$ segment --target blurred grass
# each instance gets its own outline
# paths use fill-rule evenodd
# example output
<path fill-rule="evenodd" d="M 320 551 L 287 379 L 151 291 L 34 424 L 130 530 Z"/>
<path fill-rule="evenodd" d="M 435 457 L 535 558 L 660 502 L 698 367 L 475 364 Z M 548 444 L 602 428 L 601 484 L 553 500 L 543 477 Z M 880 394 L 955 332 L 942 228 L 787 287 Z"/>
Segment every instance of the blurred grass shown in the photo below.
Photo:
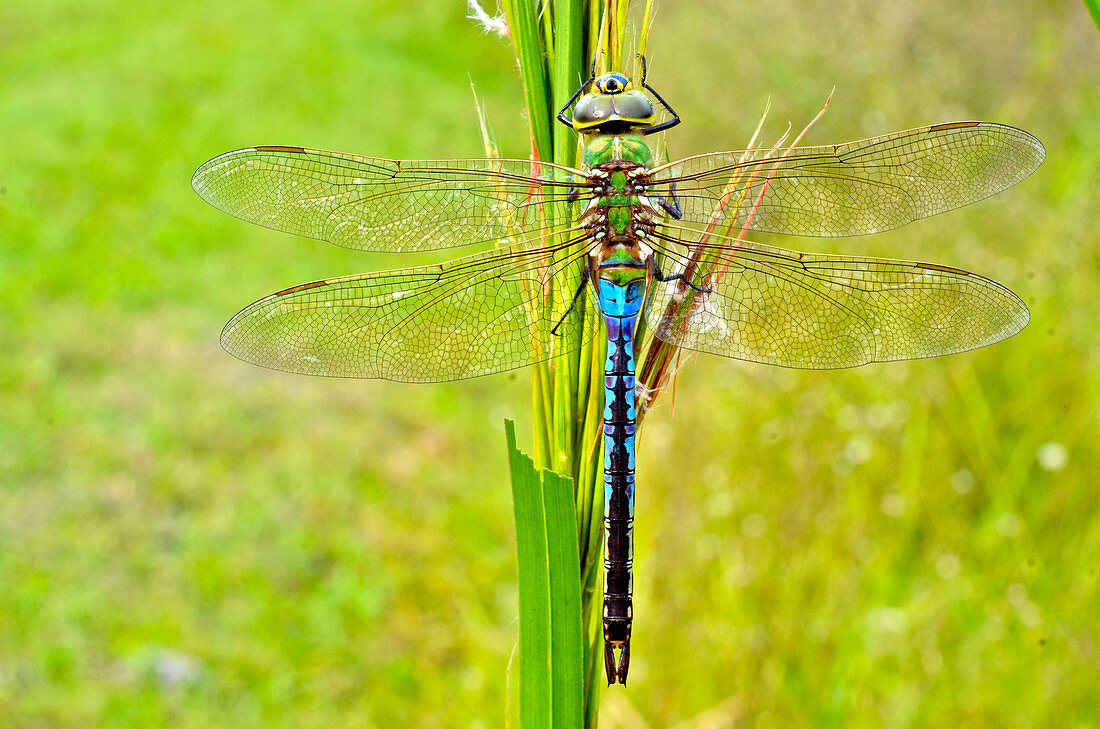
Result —
<path fill-rule="evenodd" d="M 219 327 L 241 306 L 278 288 L 317 278 L 424 261 L 360 254 L 246 225 L 203 205 L 187 186 L 194 167 L 217 153 L 251 144 L 289 143 L 396 157 L 477 157 L 481 147 L 468 79 L 473 78 L 505 153 L 526 154 L 521 91 L 507 46 L 474 30 L 459 3 L 89 3 L 14 1 L 0 9 L 0 702 L 0 726 L 497 727 L 504 719 L 504 671 L 515 637 L 515 566 L 501 421 L 529 421 L 525 374 L 427 387 L 300 378 L 246 367 L 217 348 Z M 810 118 L 834 84 L 838 93 L 808 143 L 837 142 L 938 121 L 978 117 L 1024 127 L 1046 143 L 1049 159 L 1033 178 L 998 198 L 879 237 L 785 242 L 801 249 L 919 258 L 972 269 L 1006 282 L 1032 307 L 1033 323 L 1013 340 L 969 355 L 828 373 L 789 371 L 700 357 L 682 373 L 675 397 L 647 420 L 639 451 L 635 632 L 629 689 L 605 693 L 604 726 L 903 727 L 1100 727 L 1100 521 L 1093 466 L 1100 458 L 1100 307 L 1096 306 L 1100 268 L 1100 51 L 1085 11 L 1078 3 L 774 3 L 758 6 L 711 1 L 664 3 L 655 24 L 650 80 L 686 119 L 669 138 L 673 156 L 742 146 L 770 95 L 772 133 Z"/>

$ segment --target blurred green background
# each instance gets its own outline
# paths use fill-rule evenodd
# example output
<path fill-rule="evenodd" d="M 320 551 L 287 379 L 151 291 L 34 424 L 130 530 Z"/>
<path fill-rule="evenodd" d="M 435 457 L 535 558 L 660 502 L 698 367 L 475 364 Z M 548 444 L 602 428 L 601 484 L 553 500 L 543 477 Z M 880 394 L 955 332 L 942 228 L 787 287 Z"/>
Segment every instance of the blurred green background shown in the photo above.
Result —
<path fill-rule="evenodd" d="M 0 727 L 502 727 L 506 672 L 516 633 L 515 563 L 502 420 L 513 416 L 529 434 L 529 382 L 525 373 L 428 386 L 302 378 L 245 366 L 218 348 L 220 326 L 243 305 L 272 291 L 313 279 L 426 261 L 356 253 L 247 225 L 204 205 L 187 184 L 195 167 L 218 153 L 253 144 L 296 144 L 393 157 L 461 157 L 481 154 L 471 79 L 506 155 L 526 156 L 520 89 L 508 46 L 471 25 L 461 2 L 93 2 L 8 0 L 0 10 Z M 839 142 L 929 123 L 975 118 L 1011 123 L 1038 135 L 1049 159 L 1031 179 L 992 200 L 884 235 L 861 239 L 789 241 L 798 249 L 925 259 L 978 271 L 1008 284 L 1032 307 L 1033 323 L 1009 342 L 955 357 L 818 374 L 698 357 L 682 373 L 674 396 L 646 421 L 639 454 L 635 639 L 629 687 L 604 693 L 603 727 L 1100 727 L 1100 486 L 1100 304 L 1100 42 L 1077 2 L 680 1 L 660 7 L 649 78 L 686 120 L 669 138 L 673 156 L 744 146 L 770 97 L 766 139 L 809 120 L 835 85 L 833 104 L 806 143 Z"/>

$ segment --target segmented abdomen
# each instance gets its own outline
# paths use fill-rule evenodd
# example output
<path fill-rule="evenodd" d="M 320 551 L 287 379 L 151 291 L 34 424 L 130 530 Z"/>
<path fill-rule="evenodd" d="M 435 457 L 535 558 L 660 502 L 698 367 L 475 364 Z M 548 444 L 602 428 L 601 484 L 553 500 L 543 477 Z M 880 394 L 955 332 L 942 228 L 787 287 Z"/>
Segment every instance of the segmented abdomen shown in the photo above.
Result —
<path fill-rule="evenodd" d="M 630 637 L 632 614 L 632 564 L 633 560 L 632 531 L 634 505 L 635 369 L 633 350 L 633 335 L 638 315 L 616 316 L 605 312 L 604 317 L 608 335 L 608 353 L 605 368 L 604 446 L 605 524 L 607 535 L 604 612 L 605 641 L 614 648 L 624 648 Z"/>

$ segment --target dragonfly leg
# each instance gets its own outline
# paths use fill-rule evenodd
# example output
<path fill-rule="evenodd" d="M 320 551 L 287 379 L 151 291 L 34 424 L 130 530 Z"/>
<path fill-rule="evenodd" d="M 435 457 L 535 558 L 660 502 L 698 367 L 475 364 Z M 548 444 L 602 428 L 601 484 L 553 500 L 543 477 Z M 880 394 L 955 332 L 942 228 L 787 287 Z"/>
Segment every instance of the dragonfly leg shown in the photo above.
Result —
<path fill-rule="evenodd" d="M 582 275 L 581 281 L 573 297 L 569 306 L 555 326 L 551 330 L 551 335 L 557 335 L 559 329 L 572 312 L 585 290 L 588 283 L 589 272 L 587 266 Z"/>
<path fill-rule="evenodd" d="M 595 67 L 596 59 L 594 56 L 593 60 L 591 76 L 585 80 L 572 96 L 563 106 L 559 111 L 557 115 L 557 120 L 571 129 L 575 129 L 572 121 L 564 113 L 576 102 L 583 92 L 595 79 Z"/>
<path fill-rule="evenodd" d="M 640 55 L 642 70 L 640 86 L 650 92 L 673 117 L 666 121 L 647 128 L 640 131 L 641 134 L 647 135 L 668 129 L 677 125 L 681 122 L 680 117 L 662 97 L 650 86 L 646 82 L 646 60 L 644 55 Z"/>
<path fill-rule="evenodd" d="M 656 199 L 661 208 L 667 212 L 673 219 L 680 220 L 683 214 L 679 199 L 676 194 L 676 183 L 672 182 L 668 197 L 657 197 Z"/>
<path fill-rule="evenodd" d="M 654 279 L 661 282 L 679 281 L 684 283 L 696 292 L 708 294 L 714 291 L 713 287 L 701 287 L 697 285 L 681 273 L 668 275 L 663 274 L 654 262 L 653 267 Z"/>
<path fill-rule="evenodd" d="M 567 191 L 567 202 L 573 203 L 580 199 L 583 188 L 577 185 L 576 175 L 570 175 L 570 185 Z"/>

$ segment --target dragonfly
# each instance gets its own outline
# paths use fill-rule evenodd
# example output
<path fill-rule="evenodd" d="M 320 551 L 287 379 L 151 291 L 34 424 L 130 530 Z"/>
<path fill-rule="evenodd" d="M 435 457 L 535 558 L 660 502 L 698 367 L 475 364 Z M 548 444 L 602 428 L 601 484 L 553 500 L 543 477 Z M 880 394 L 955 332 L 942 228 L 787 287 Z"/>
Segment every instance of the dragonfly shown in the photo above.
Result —
<path fill-rule="evenodd" d="M 745 231 L 817 237 L 852 236 L 881 232 L 984 199 L 1021 181 L 1039 166 L 1046 153 L 1036 137 L 1007 125 L 973 121 L 939 124 L 838 145 L 793 147 L 783 154 L 759 148 L 711 153 L 658 163 L 649 137 L 678 125 L 681 118 L 647 82 L 643 65 L 637 86 L 622 72 L 591 73 L 557 115 L 576 134 L 583 150 L 576 168 L 530 159 L 393 160 L 292 146 L 257 146 L 222 154 L 199 167 L 192 186 L 206 202 L 245 221 L 361 251 L 423 252 L 490 242 L 495 247 L 445 263 L 319 280 L 285 288 L 242 309 L 225 326 L 220 342 L 228 352 L 250 363 L 293 373 L 434 383 L 499 373 L 572 352 L 599 335 L 606 338 L 603 411 L 605 566 L 603 618 L 606 680 L 626 684 L 631 636 L 636 406 L 634 342 L 642 326 L 659 340 L 689 350 L 784 367 L 826 369 L 955 353 L 992 344 L 1018 333 L 1030 320 L 1026 304 L 1004 285 L 961 269 L 931 263 L 795 252 L 745 238 Z M 565 294 L 557 306 L 547 305 L 546 292 L 554 281 Z"/>

